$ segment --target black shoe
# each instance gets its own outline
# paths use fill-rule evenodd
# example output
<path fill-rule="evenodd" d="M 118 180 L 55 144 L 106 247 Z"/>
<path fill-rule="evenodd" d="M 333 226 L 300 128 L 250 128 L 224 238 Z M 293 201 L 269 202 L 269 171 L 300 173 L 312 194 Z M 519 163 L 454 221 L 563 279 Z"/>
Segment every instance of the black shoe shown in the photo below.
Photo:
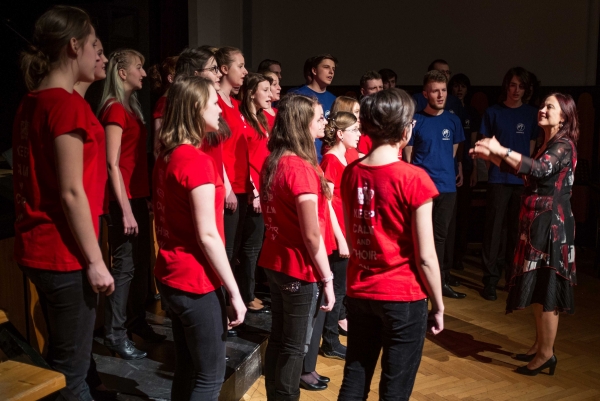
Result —
<path fill-rule="evenodd" d="M 315 372 L 314 371 L 314 375 L 312 376 L 316 376 L 316 378 L 319 382 L 324 383 L 328 383 L 330 382 L 330 378 L 325 376 L 322 376 Z"/>
<path fill-rule="evenodd" d="M 233 329 L 228 329 L 227 333 L 227 337 L 229 338 L 233 337 L 237 337 L 238 335 L 238 334 L 237 330 L 232 328 Z"/>
<path fill-rule="evenodd" d="M 147 343 L 159 343 L 165 340 L 168 336 L 157 333 L 153 330 L 151 326 L 147 325 L 141 328 L 133 330 L 127 330 L 127 334 L 130 340 L 132 339 L 132 334 L 135 334 L 141 338 Z"/>
<path fill-rule="evenodd" d="M 312 384 L 305 381 L 301 378 L 300 381 L 300 388 L 310 391 L 320 391 L 324 390 L 328 388 L 328 385 L 325 383 L 319 381 L 318 380 L 316 384 Z"/>
<path fill-rule="evenodd" d="M 90 388 L 90 393 L 95 401 L 117 401 L 120 394 L 119 392 L 112 390 L 98 390 Z"/>
<path fill-rule="evenodd" d="M 255 309 L 247 308 L 247 312 L 250 313 L 254 313 L 258 314 L 263 313 L 271 313 L 271 311 L 270 307 L 266 305 L 259 309 Z"/>
<path fill-rule="evenodd" d="M 532 354 L 516 354 L 514 359 L 525 362 L 529 362 L 533 360 L 535 358 L 536 354 L 537 353 Z M 553 354 L 554 352 L 554 346 L 553 348 Z"/>
<path fill-rule="evenodd" d="M 532 370 L 528 369 L 526 365 L 519 367 L 515 370 L 517 373 L 529 376 L 535 376 L 547 368 L 549 368 L 549 374 L 550 376 L 554 375 L 555 370 L 557 363 L 557 359 L 554 354 L 552 357 L 538 368 Z"/>
<path fill-rule="evenodd" d="M 446 282 L 449 286 L 456 287 L 461 285 L 461 283 L 459 279 L 455 277 L 450 275 L 446 280 Z"/>
<path fill-rule="evenodd" d="M 348 335 L 347 330 L 343 329 L 342 327 L 338 325 L 338 331 L 339 335 L 346 336 Z"/>
<path fill-rule="evenodd" d="M 147 355 L 147 353 L 143 351 L 136 349 L 131 340 L 126 340 L 122 343 L 117 345 L 105 345 L 109 350 L 113 357 L 118 354 L 122 359 L 129 360 L 133 360 L 145 358 Z"/>
<path fill-rule="evenodd" d="M 492 301 L 493 301 L 497 300 L 496 287 L 495 285 L 489 284 L 487 286 L 486 284 L 482 292 L 482 297 L 487 300 Z"/>
<path fill-rule="evenodd" d="M 345 360 L 347 347 L 341 344 L 337 345 L 331 349 L 327 348 L 320 348 L 321 352 L 325 357 L 334 359 Z"/>
<path fill-rule="evenodd" d="M 461 299 L 466 297 L 466 294 L 464 293 L 454 291 L 448 284 L 444 284 L 442 287 L 442 295 L 446 297 L 457 299 Z"/>

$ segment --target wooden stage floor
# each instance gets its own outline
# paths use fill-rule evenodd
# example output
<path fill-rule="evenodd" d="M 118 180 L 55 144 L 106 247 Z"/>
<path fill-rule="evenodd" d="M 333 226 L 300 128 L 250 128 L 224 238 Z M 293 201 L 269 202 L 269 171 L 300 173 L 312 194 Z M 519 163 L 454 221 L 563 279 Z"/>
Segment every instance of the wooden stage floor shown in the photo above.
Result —
<path fill-rule="evenodd" d="M 513 353 L 526 352 L 536 336 L 531 308 L 505 316 L 504 309 L 507 292 L 498 291 L 498 300 L 494 302 L 484 300 L 479 294 L 481 287 L 481 272 L 475 267 L 479 257 L 469 256 L 465 271 L 452 271 L 463 280 L 463 285 L 455 289 L 467 293 L 467 298 L 461 300 L 445 299 L 446 312 L 445 329 L 439 336 L 428 335 L 411 400 L 497 400 L 600 400 L 600 280 L 583 272 L 578 273 L 579 284 L 575 289 L 576 314 L 569 316 L 561 314 L 555 347 L 558 365 L 554 376 L 542 373 L 534 377 L 528 377 L 517 374 L 512 370 L 525 363 L 512 359 Z M 316 371 L 332 379 L 327 390 L 316 392 L 302 391 L 300 400 L 336 400 L 343 375 L 343 361 L 319 357 Z M 259 401 L 266 400 L 263 375 L 244 396 L 243 401 Z M 378 400 L 379 367 L 372 382 L 369 400 Z"/>

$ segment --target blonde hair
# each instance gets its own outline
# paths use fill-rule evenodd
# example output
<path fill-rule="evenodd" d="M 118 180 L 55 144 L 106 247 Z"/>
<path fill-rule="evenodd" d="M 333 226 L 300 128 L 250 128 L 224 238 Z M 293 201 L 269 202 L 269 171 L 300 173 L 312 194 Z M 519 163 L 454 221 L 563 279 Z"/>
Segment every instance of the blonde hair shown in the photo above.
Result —
<path fill-rule="evenodd" d="M 197 147 L 201 145 L 206 135 L 205 128 L 205 123 L 202 113 L 206 109 L 210 95 L 210 88 L 214 87 L 211 80 L 198 76 L 179 76 L 171 86 L 167 98 L 167 104 L 163 119 L 163 125 L 159 137 L 159 152 L 167 161 L 171 152 L 178 146 L 184 143 L 189 143 Z"/>
<path fill-rule="evenodd" d="M 327 124 L 325 128 L 325 135 L 322 140 L 328 147 L 332 147 L 336 144 L 338 140 L 337 135 L 337 131 L 340 130 L 342 131 L 348 128 L 357 122 L 356 116 L 350 112 L 342 111 L 331 114 L 328 120 Z"/>
<path fill-rule="evenodd" d="M 332 115 L 337 112 L 347 112 L 352 113 L 352 111 L 354 104 L 360 104 L 358 100 L 351 97 L 345 96 L 338 96 L 332 105 L 331 114 Z"/>
<path fill-rule="evenodd" d="M 111 105 L 116 102 L 120 103 L 124 105 L 125 99 L 125 91 L 123 81 L 118 72 L 123 69 L 127 70 L 131 64 L 135 61 L 135 57 L 139 58 L 143 65 L 145 58 L 141 53 L 132 49 L 121 49 L 115 51 L 110 54 L 108 64 L 106 68 L 107 75 L 99 108 L 98 113 L 107 108 Z M 129 105 L 139 119 L 144 122 L 141 106 L 135 92 L 130 95 Z"/>
<path fill-rule="evenodd" d="M 80 8 L 60 5 L 52 8 L 39 17 L 36 22 L 31 43 L 20 55 L 21 68 L 26 86 L 31 91 L 35 90 L 50 71 L 54 69 L 61 58 L 62 51 L 69 43 L 72 38 L 85 42 L 90 34 L 93 26 L 87 13 Z"/>

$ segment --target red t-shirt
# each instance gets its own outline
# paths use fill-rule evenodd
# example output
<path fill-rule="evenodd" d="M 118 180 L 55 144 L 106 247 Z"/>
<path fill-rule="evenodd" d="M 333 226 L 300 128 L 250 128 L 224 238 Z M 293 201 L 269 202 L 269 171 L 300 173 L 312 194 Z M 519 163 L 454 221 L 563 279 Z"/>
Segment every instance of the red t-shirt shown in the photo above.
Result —
<path fill-rule="evenodd" d="M 280 157 L 268 200 L 261 197 L 261 206 L 265 223 L 265 238 L 258 263 L 261 267 L 284 273 L 292 277 L 309 282 L 316 282 L 319 276 L 312 259 L 303 241 L 296 205 L 296 198 L 303 194 L 318 194 L 318 216 L 321 233 L 326 243 L 327 234 L 326 229 L 327 225 L 331 226 L 327 198 L 322 194 L 318 173 L 310 164 L 301 158 L 293 155 Z"/>
<path fill-rule="evenodd" d="M 260 193 L 260 174 L 263 165 L 270 153 L 267 148 L 268 140 L 268 135 L 261 135 L 250 126 L 248 127 L 251 128 L 245 131 L 249 156 L 250 175 L 257 191 Z"/>
<path fill-rule="evenodd" d="M 223 142 L 222 156 L 225 169 L 233 190 L 237 194 L 242 194 L 247 192 L 250 177 L 248 159 L 248 149 L 244 130 L 248 129 L 248 125 L 239 110 L 239 102 L 231 97 L 232 107 L 228 106 L 219 94 L 218 103 L 222 110 L 222 117 L 227 123 L 231 132 L 231 136 Z"/>
<path fill-rule="evenodd" d="M 359 158 L 359 152 L 354 148 L 350 148 L 346 150 L 345 157 L 347 164 L 350 164 Z"/>
<path fill-rule="evenodd" d="M 352 250 L 347 271 L 347 296 L 375 300 L 402 301 L 412 301 L 424 299 L 427 295 L 418 273 L 415 257 L 415 245 L 412 230 L 412 212 L 427 200 L 437 196 L 438 192 L 433 182 L 424 170 L 401 161 L 381 166 L 369 166 L 356 162 L 346 168 L 342 178 L 342 197 L 344 209 L 347 213 L 348 242 Z"/>
<path fill-rule="evenodd" d="M 272 131 L 275 121 L 276 116 L 278 111 L 278 109 L 274 107 L 272 107 L 273 112 L 274 110 L 275 115 L 272 115 L 267 112 L 263 110 L 263 112 L 267 120 L 267 124 L 270 132 Z"/>
<path fill-rule="evenodd" d="M 324 155 L 320 164 L 321 168 L 324 172 L 324 176 L 327 181 L 334 184 L 334 188 L 332 200 L 332 206 L 343 234 L 346 236 L 345 227 L 344 216 L 341 197 L 341 185 L 342 175 L 345 167 L 336 155 L 330 153 Z"/>
<path fill-rule="evenodd" d="M 212 158 L 217 168 L 217 171 L 222 180 L 224 180 L 223 153 L 223 143 L 219 142 L 216 146 L 211 146 L 204 140 L 201 146 L 201 150 Z"/>
<path fill-rule="evenodd" d="M 166 107 L 167 98 L 166 96 L 162 96 L 156 101 L 152 116 L 153 119 L 162 119 L 164 114 L 165 107 Z"/>
<path fill-rule="evenodd" d="M 161 155 L 157 159 L 153 173 L 153 203 L 155 216 L 157 241 L 160 247 L 154 272 L 157 279 L 168 286 L 196 294 L 205 294 L 222 286 L 222 282 L 212 268 L 204 253 L 198 244 L 189 196 L 192 190 L 204 184 L 215 184 L 215 197 L 214 201 L 216 222 L 219 233 L 224 243 L 224 229 L 222 217 L 224 210 L 225 189 L 214 161 L 202 151 L 190 145 L 180 145 L 171 154 L 167 163 Z"/>
<path fill-rule="evenodd" d="M 92 155 L 90 159 L 85 161 L 87 162 L 91 171 L 95 169 L 96 173 L 91 173 L 91 176 L 95 176 L 97 184 L 94 188 L 95 193 L 90 193 L 88 200 L 95 224 L 97 224 L 98 216 L 108 213 L 108 175 L 106 157 L 106 150 L 105 132 L 103 127 L 85 99 L 81 98 L 86 104 L 87 118 L 90 125 L 90 132 L 93 137 L 97 139 L 98 146 L 101 150 Z M 75 90 L 73 94 L 81 97 Z"/>
<path fill-rule="evenodd" d="M 16 262 L 29 267 L 63 272 L 81 270 L 87 263 L 72 233 L 62 207 L 55 158 L 55 138 L 66 133 L 75 133 L 81 136 L 83 143 L 83 187 L 89 200 L 94 196 L 101 195 L 104 184 L 100 179 L 99 153 L 104 152 L 104 138 L 97 129 L 92 129 L 89 118 L 89 104 L 76 92 L 70 93 L 59 87 L 32 92 L 24 96 L 16 115 L 13 127 L 13 154 L 14 166 L 13 173 L 16 221 L 14 253 Z M 90 202 L 93 225 L 98 235 L 98 206 Z"/>
<path fill-rule="evenodd" d="M 124 183 L 125 188 L 129 199 L 141 198 L 149 196 L 149 188 L 146 143 L 147 131 L 143 122 L 133 113 L 127 111 L 120 102 L 115 102 L 102 109 L 100 121 L 104 127 L 110 124 L 118 125 L 123 130 L 121 140 L 121 144 L 119 166 Z M 113 191 L 110 191 L 110 200 L 116 200 Z"/>

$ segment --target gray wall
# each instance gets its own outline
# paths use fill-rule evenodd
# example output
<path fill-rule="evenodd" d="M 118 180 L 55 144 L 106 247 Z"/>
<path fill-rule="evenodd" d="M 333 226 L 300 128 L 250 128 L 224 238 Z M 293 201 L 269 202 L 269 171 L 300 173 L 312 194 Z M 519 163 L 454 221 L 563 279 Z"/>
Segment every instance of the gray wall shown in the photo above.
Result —
<path fill-rule="evenodd" d="M 600 11 L 600 0 L 548 0 L 544 1 L 502 0 L 395 1 L 321 0 L 244 0 L 252 5 L 244 15 L 241 0 L 190 0 L 190 44 L 235 45 L 253 56 L 246 63 L 255 68 L 263 58 L 275 58 L 283 63 L 283 85 L 302 84 L 302 63 L 309 56 L 325 52 L 333 53 L 340 60 L 333 85 L 355 85 L 364 71 L 371 69 L 392 68 L 399 74 L 399 84 L 418 85 L 430 61 L 436 58 L 447 59 L 454 73 L 465 72 L 475 85 L 499 85 L 507 69 L 518 64 L 535 72 L 544 85 L 595 85 Z M 251 26 L 252 43 L 244 43 L 242 32 L 244 23 Z"/>

